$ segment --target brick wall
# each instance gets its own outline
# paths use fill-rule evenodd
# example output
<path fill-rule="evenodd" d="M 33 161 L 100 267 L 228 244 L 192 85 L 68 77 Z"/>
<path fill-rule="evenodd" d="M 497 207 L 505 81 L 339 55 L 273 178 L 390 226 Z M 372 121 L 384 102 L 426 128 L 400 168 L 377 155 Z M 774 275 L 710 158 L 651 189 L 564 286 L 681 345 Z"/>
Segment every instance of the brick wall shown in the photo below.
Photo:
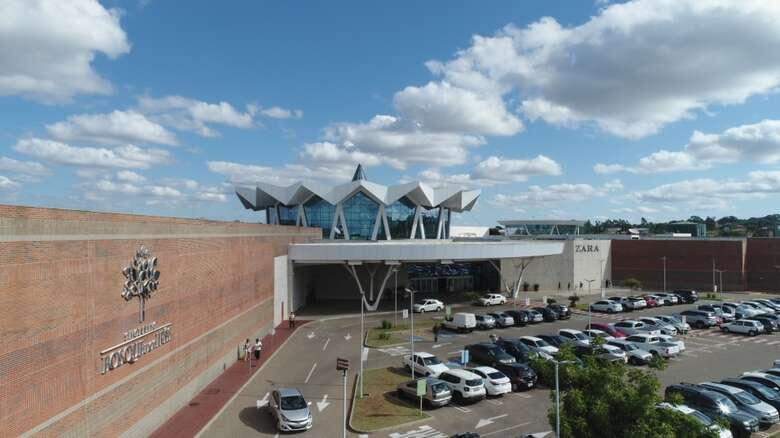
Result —
<path fill-rule="evenodd" d="M 749 290 L 757 291 L 780 291 L 780 238 L 752 238 L 747 240 L 746 263 L 746 279 Z"/>
<path fill-rule="evenodd" d="M 164 402 L 174 400 L 180 390 L 232 352 L 247 337 L 269 328 L 273 319 L 273 257 L 287 253 L 287 243 L 306 241 L 321 235 L 317 229 L 21 207 L 0 205 L 0 431 L 13 436 L 32 430 L 49 436 L 117 435 L 127 431 Z M 129 364 L 100 375 L 100 351 L 123 341 L 122 332 L 138 327 L 138 300 L 125 301 L 120 295 L 124 279 L 121 273 L 142 243 L 159 259 L 160 287 L 146 305 L 146 322 L 172 323 L 172 341 Z"/>

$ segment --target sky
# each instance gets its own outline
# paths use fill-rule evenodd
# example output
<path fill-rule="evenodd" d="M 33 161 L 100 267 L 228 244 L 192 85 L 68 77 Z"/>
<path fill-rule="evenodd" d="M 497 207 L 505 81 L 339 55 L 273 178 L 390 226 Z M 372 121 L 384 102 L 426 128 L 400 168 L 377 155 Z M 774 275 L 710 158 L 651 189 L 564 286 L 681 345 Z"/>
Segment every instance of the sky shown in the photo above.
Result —
<path fill-rule="evenodd" d="M 496 1 L 403 1 L 393 2 L 211 1 L 113 0 L 0 0 L 0 203 L 259 222 L 265 215 L 243 209 L 233 188 L 260 182 L 283 185 L 306 179 L 332 184 L 346 182 L 361 162 L 370 180 L 387 185 L 419 180 L 435 186 L 452 185 L 483 191 L 473 211 L 456 216 L 454 224 L 491 226 L 501 219 L 685 219 L 692 215 L 749 217 L 777 213 L 780 195 L 780 2 L 772 0 Z"/>

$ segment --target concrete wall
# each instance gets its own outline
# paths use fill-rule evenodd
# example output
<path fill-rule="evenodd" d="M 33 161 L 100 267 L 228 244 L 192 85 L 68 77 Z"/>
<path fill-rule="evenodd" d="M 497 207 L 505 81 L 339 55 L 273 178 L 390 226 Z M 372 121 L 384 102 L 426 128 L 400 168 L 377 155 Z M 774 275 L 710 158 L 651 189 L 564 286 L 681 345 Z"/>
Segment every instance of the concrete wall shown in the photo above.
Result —
<path fill-rule="evenodd" d="M 286 254 L 289 242 L 305 242 L 320 235 L 316 229 L 21 207 L 0 205 L 0 392 L 0 431 L 9 437 L 31 432 L 47 436 L 144 436 L 149 434 L 236 359 L 236 348 L 247 337 L 254 338 L 271 329 L 273 322 L 273 257 Z M 138 327 L 139 305 L 136 299 L 126 302 L 120 295 L 124 281 L 121 269 L 128 264 L 140 245 L 146 245 L 159 260 L 160 287 L 146 304 L 146 323 L 172 324 L 171 340 L 136 360 L 101 375 L 101 351 L 122 342 L 124 332 Z"/>

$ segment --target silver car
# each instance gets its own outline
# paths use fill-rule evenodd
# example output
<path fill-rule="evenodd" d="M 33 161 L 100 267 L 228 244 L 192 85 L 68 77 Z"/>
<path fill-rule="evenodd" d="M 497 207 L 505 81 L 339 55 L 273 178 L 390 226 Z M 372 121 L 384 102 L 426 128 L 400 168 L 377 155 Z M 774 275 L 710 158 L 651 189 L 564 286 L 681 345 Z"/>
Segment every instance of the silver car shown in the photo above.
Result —
<path fill-rule="evenodd" d="M 270 409 L 277 422 L 277 428 L 281 431 L 302 431 L 312 429 L 313 421 L 309 406 L 299 390 L 294 388 L 281 388 L 274 391 L 271 396 Z"/>
<path fill-rule="evenodd" d="M 733 401 L 741 410 L 758 418 L 762 427 L 769 427 L 774 424 L 780 422 L 780 415 L 776 408 L 762 401 L 752 394 L 744 390 L 728 385 L 717 383 L 711 383 L 708 382 L 699 384 L 701 386 L 724 395 Z"/>
<path fill-rule="evenodd" d="M 643 323 L 651 330 L 659 330 L 661 334 L 673 336 L 677 335 L 677 330 L 674 326 L 654 317 L 643 317 L 638 320 Z"/>
<path fill-rule="evenodd" d="M 678 334 L 687 334 L 691 327 L 687 322 L 683 323 L 682 320 L 670 315 L 657 315 L 654 317 L 668 324 L 673 326 L 677 330 Z"/>
<path fill-rule="evenodd" d="M 489 313 L 486 315 L 492 316 L 495 321 L 495 326 L 502 328 L 511 327 L 514 325 L 514 321 L 513 317 L 505 313 Z"/>
<path fill-rule="evenodd" d="M 649 363 L 652 358 L 652 354 L 648 351 L 644 350 L 629 342 L 619 339 L 608 340 L 606 344 L 612 346 L 619 348 L 624 351 L 627 357 L 627 363 L 634 365 L 643 365 Z"/>
<path fill-rule="evenodd" d="M 450 402 L 452 397 L 450 389 L 445 381 L 431 377 L 426 377 L 426 393 L 422 397 L 424 402 L 430 407 L 438 407 L 446 405 Z M 413 400 L 419 400 L 417 393 L 417 380 L 408 381 L 400 383 L 397 388 L 397 395 L 401 398 L 407 398 Z"/>

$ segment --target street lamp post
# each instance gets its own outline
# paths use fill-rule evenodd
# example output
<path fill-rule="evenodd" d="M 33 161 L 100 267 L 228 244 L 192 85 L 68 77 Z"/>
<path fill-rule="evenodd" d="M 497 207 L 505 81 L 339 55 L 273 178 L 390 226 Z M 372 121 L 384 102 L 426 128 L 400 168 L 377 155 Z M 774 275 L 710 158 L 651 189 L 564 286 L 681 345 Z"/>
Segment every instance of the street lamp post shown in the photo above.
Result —
<path fill-rule="evenodd" d="M 362 398 L 364 393 L 363 390 L 363 370 L 364 366 L 363 361 L 363 354 L 364 320 L 364 309 L 365 305 L 364 300 L 364 295 L 362 292 L 360 302 L 361 306 L 361 326 L 359 346 L 360 371 L 359 380 L 360 384 L 359 391 L 359 398 Z"/>
<path fill-rule="evenodd" d="M 589 298 L 590 300 L 591 290 L 591 285 L 595 280 L 596 279 L 592 279 L 588 280 L 584 280 L 588 283 L 588 292 Z M 591 307 L 589 304 L 588 309 L 589 309 L 588 316 L 588 327 L 590 330 L 591 326 L 591 319 L 592 313 Z"/>
<path fill-rule="evenodd" d="M 726 271 L 724 270 L 720 270 L 716 269 L 715 272 L 717 272 L 719 276 L 719 289 L 721 300 L 723 299 L 723 281 L 722 274 Z"/>
<path fill-rule="evenodd" d="M 667 258 L 668 257 L 664 256 L 660 258 L 663 262 L 663 292 L 667 292 L 667 281 L 666 266 Z"/>
<path fill-rule="evenodd" d="M 559 382 L 559 364 L 566 364 L 575 363 L 572 361 L 557 361 L 553 359 L 555 366 L 555 381 L 556 403 L 556 437 L 560 438 L 560 405 Z"/>
<path fill-rule="evenodd" d="M 601 280 L 600 278 L 601 284 L 601 299 L 605 298 L 605 269 L 605 265 L 606 259 L 602 259 L 601 262 Z"/>
<path fill-rule="evenodd" d="M 410 336 L 411 350 L 411 354 L 410 358 L 411 362 L 410 367 L 413 381 L 415 377 L 414 364 L 414 313 L 413 309 L 414 295 L 414 290 L 406 286 L 405 292 L 409 294 L 410 298 L 410 306 L 409 310 L 410 314 Z"/>
<path fill-rule="evenodd" d="M 393 269 L 395 278 L 394 299 L 394 319 L 393 328 L 397 327 L 397 308 L 398 310 L 397 303 L 397 279 L 398 269 L 399 268 L 395 267 Z"/>

